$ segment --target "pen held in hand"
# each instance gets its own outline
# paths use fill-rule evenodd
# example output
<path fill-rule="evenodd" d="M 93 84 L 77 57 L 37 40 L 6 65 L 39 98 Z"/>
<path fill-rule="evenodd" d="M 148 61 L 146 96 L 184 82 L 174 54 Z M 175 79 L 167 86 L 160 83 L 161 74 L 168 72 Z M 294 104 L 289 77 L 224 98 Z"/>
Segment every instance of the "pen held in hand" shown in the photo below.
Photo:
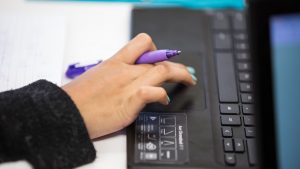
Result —
<path fill-rule="evenodd" d="M 166 49 L 162 50 L 159 50 L 147 52 L 142 55 L 136 60 L 135 64 L 151 64 L 163 61 L 165 61 L 171 58 L 180 54 L 182 52 L 179 50 L 171 50 Z M 82 66 L 81 67 L 78 63 L 76 64 L 69 65 L 69 66 L 65 74 L 66 74 L 66 77 L 73 79 L 86 71 L 91 68 L 102 62 L 102 61 L 97 62 L 99 63 L 93 64 Z"/>
<path fill-rule="evenodd" d="M 141 57 L 139 57 L 135 63 L 136 64 L 151 64 L 163 61 L 165 61 L 171 58 L 180 54 L 182 52 L 179 50 L 158 50 L 149 52 L 144 53 Z"/>

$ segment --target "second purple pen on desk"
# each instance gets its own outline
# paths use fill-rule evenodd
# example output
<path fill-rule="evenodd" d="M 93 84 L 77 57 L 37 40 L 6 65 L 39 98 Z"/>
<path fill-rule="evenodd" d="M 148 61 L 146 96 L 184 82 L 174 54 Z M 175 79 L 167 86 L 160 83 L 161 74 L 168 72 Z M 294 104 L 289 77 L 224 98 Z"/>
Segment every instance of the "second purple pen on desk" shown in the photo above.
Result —
<path fill-rule="evenodd" d="M 171 50 L 166 49 L 162 50 L 159 50 L 147 52 L 142 55 L 136 60 L 135 64 L 151 64 L 163 61 L 165 61 L 171 58 L 180 54 L 182 52 L 179 50 Z M 66 75 L 67 77 L 72 79 L 80 75 L 89 69 L 97 65 L 97 64 L 93 64 L 84 66 L 78 66 L 78 64 L 71 64 L 73 65 L 69 65 Z M 98 64 L 101 63 L 101 61 L 98 63 Z"/>

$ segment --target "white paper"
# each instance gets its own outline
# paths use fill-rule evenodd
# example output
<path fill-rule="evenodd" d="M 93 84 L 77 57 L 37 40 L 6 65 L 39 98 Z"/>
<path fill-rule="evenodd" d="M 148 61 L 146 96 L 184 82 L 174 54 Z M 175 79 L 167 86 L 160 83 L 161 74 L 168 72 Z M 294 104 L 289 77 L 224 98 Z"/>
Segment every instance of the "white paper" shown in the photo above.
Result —
<path fill-rule="evenodd" d="M 32 16 L 10 15 L 5 15 L 1 14 L 0 17 L 0 91 L 3 91 L 18 88 L 40 79 L 46 79 L 58 85 L 61 85 L 61 75 L 64 56 L 65 34 L 65 23 L 64 18 L 56 16 Z"/>

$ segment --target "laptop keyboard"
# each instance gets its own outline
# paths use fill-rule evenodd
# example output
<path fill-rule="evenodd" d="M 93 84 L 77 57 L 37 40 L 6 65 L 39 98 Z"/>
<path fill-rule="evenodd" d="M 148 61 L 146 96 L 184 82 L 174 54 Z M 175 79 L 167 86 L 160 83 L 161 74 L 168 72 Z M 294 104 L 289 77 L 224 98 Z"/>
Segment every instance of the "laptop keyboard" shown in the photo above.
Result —
<path fill-rule="evenodd" d="M 255 140 L 255 125 L 253 104 L 255 99 L 253 95 L 252 72 L 251 58 L 249 54 L 248 33 L 247 35 L 245 15 L 243 12 L 218 12 L 213 15 L 212 20 L 213 31 L 215 60 L 216 60 L 217 76 L 219 93 L 220 127 L 223 144 L 224 160 L 225 165 L 234 166 L 238 164 L 240 157 L 244 157 L 247 156 L 247 160 L 250 166 L 256 165 Z"/>

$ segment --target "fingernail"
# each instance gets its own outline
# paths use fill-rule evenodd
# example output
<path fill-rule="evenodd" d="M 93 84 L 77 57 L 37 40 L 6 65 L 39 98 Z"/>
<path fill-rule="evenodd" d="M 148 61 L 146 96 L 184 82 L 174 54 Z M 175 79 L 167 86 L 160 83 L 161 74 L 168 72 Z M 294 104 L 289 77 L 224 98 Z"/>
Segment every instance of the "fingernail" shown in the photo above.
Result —
<path fill-rule="evenodd" d="M 171 100 L 170 99 L 168 95 L 167 96 L 167 104 L 169 104 Z"/>
<path fill-rule="evenodd" d="M 197 77 L 195 75 L 191 74 L 192 78 L 196 83 L 197 81 Z"/>
<path fill-rule="evenodd" d="M 196 72 L 195 68 L 191 67 L 192 66 L 188 66 L 186 67 L 189 73 L 191 74 L 195 74 Z"/>

